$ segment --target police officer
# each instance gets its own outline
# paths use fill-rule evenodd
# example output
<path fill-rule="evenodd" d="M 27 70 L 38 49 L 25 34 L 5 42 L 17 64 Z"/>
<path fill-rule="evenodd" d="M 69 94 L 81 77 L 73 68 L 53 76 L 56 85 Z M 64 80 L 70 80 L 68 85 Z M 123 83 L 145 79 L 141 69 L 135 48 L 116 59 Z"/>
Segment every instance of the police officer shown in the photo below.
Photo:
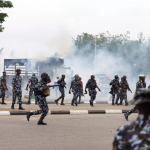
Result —
<path fill-rule="evenodd" d="M 132 92 L 126 79 L 128 78 L 125 76 L 124 75 L 121 79 L 120 86 L 120 104 L 118 105 L 122 105 L 122 102 L 124 99 L 126 107 L 128 105 L 127 96 L 127 90 L 131 91 L 132 94 Z M 117 101 L 116 103 L 118 103 Z"/>
<path fill-rule="evenodd" d="M 79 80 L 79 75 L 77 74 L 73 77 L 75 78 L 71 83 L 70 89 L 69 90 L 69 94 L 71 94 L 71 88 L 73 93 L 73 98 L 71 104 L 72 105 L 74 106 L 75 103 L 76 107 L 78 105 L 77 100 L 77 99 L 80 94 L 80 90 L 82 85 L 80 81 Z"/>
<path fill-rule="evenodd" d="M 45 95 L 44 91 L 46 90 L 50 90 L 49 89 L 47 86 L 48 75 L 46 73 L 42 73 L 41 76 L 42 79 L 41 79 L 39 83 L 35 85 L 34 92 L 37 98 L 37 101 L 39 105 L 40 108 L 41 109 L 33 112 L 27 112 L 27 120 L 29 121 L 31 115 L 37 115 L 42 113 L 41 117 L 40 118 L 40 119 L 37 124 L 40 125 L 46 125 L 48 124 L 43 122 L 43 121 L 45 117 L 46 116 L 47 116 L 49 108 L 48 110 L 47 100 L 46 102 L 46 96 L 47 96 L 49 95 Z"/>
<path fill-rule="evenodd" d="M 21 101 L 22 97 L 22 92 L 21 87 L 22 79 L 20 75 L 21 74 L 21 70 L 19 69 L 16 70 L 17 74 L 13 77 L 12 83 L 13 87 L 13 96 L 11 109 L 14 109 L 14 105 L 16 100 L 16 97 L 18 97 L 19 107 L 20 110 L 24 110 L 24 108 L 22 108 L 22 99 Z"/>
<path fill-rule="evenodd" d="M 136 84 L 136 90 L 138 90 L 142 88 L 146 88 L 145 75 L 141 75 L 143 74 L 139 75 L 139 80 Z M 126 120 L 128 121 L 128 119 L 129 115 L 136 111 L 137 109 L 135 105 L 134 107 L 125 114 L 124 115 Z"/>
<path fill-rule="evenodd" d="M 1 78 L 1 91 L 2 103 L 0 104 L 7 104 L 4 102 L 5 96 L 6 89 L 8 92 L 8 90 L 6 82 L 6 70 L 5 72 L 4 70 L 3 75 Z"/>
<path fill-rule="evenodd" d="M 111 81 L 109 85 L 113 86 L 111 87 L 112 101 L 112 105 L 116 105 L 114 104 L 119 105 L 118 103 L 119 97 L 119 92 L 120 86 L 119 79 L 118 75 L 115 75 L 114 79 Z M 117 94 L 116 103 L 114 103 L 115 95 L 116 94 Z"/>
<path fill-rule="evenodd" d="M 83 78 L 79 77 L 79 81 L 81 85 L 79 91 L 79 96 L 78 94 L 79 99 L 79 103 L 78 101 L 79 105 L 81 101 L 81 97 L 83 93 L 83 84 L 82 79 Z"/>
<path fill-rule="evenodd" d="M 139 89 L 136 93 L 132 102 L 131 103 L 136 105 L 137 108 L 139 112 L 139 115 L 137 119 L 133 122 L 129 124 L 123 126 L 118 129 L 115 135 L 114 141 L 113 142 L 113 146 L 114 150 L 149 150 L 150 148 L 150 108 L 150 90 L 144 89 Z"/>
<path fill-rule="evenodd" d="M 31 78 L 29 80 L 27 84 L 26 90 L 28 91 L 28 85 L 30 89 L 29 94 L 28 104 L 32 103 L 31 102 L 31 98 L 34 91 L 34 88 L 37 83 L 38 83 L 38 79 L 35 75 L 35 73 L 33 73 Z M 36 95 L 35 97 L 35 102 L 37 105 Z M 30 83 L 30 87 L 29 85 Z"/>
<path fill-rule="evenodd" d="M 57 82 L 59 86 L 59 90 L 61 94 L 61 95 L 57 100 L 56 98 L 55 102 L 58 106 L 58 102 L 61 98 L 62 99 L 61 104 L 61 105 L 65 105 L 64 102 L 65 92 L 64 88 L 66 87 L 65 76 L 63 73 L 62 78 L 60 78 Z"/>
<path fill-rule="evenodd" d="M 95 76 L 93 75 L 91 75 L 91 80 L 90 78 L 86 84 L 85 89 L 85 93 L 87 93 L 87 89 L 86 91 L 87 87 L 89 91 L 89 96 L 91 97 L 90 101 L 89 101 L 91 106 L 93 106 L 93 102 L 96 98 L 96 94 L 97 94 L 96 88 L 98 88 L 99 91 L 101 91 L 97 85 L 95 78 Z"/>

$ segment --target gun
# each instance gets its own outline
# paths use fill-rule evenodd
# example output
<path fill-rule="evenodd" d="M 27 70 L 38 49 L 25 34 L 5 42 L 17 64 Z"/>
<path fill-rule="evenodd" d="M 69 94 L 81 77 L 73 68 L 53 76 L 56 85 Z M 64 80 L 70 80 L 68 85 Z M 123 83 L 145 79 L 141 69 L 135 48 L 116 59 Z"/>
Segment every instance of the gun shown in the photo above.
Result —
<path fill-rule="evenodd" d="M 49 88 L 53 87 L 53 90 L 55 86 L 60 86 L 58 85 L 45 85 L 45 88 L 47 86 Z M 36 89 L 36 87 L 31 87 L 31 89 Z M 26 89 L 25 88 L 25 90 L 26 90 Z"/>
<path fill-rule="evenodd" d="M 128 90 L 132 93 L 131 89 L 130 88 L 128 84 L 127 86 Z"/>
<path fill-rule="evenodd" d="M 60 86 L 58 85 L 50 85 L 46 86 L 49 88 L 53 87 L 53 90 L 55 86 Z"/>

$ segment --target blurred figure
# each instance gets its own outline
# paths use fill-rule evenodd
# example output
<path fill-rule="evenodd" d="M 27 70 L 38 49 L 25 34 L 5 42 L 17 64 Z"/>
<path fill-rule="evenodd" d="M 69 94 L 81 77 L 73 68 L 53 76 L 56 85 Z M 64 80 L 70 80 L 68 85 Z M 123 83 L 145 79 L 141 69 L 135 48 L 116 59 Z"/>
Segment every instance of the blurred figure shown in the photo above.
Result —
<path fill-rule="evenodd" d="M 57 100 L 56 98 L 55 102 L 58 106 L 58 102 L 61 98 L 62 99 L 61 104 L 61 105 L 65 105 L 64 102 L 65 92 L 64 88 L 66 87 L 65 76 L 63 73 L 62 78 L 60 78 L 57 82 L 59 86 L 59 90 L 61 94 L 61 95 Z"/>
<path fill-rule="evenodd" d="M 3 71 L 3 76 L 1 78 L 1 91 L 2 103 L 0 104 L 7 104 L 3 101 L 5 100 L 5 95 L 6 89 L 8 91 L 6 80 L 6 71 Z"/>
<path fill-rule="evenodd" d="M 112 94 L 112 105 L 116 105 L 115 104 L 118 105 L 119 95 L 120 90 L 119 92 L 120 86 L 119 79 L 118 75 L 115 75 L 114 79 L 111 81 L 109 85 L 113 86 L 111 88 L 110 94 Z M 117 95 L 116 101 L 114 104 L 115 97 L 116 93 Z"/>
<path fill-rule="evenodd" d="M 139 115 L 137 119 L 133 122 L 129 124 L 123 126 L 118 129 L 115 135 L 114 141 L 113 142 L 113 146 L 114 150 L 149 150 L 150 148 L 150 90 L 142 89 L 138 89 L 136 92 L 136 93 L 132 102 L 131 103 L 136 105 L 137 110 L 139 111 Z"/>
<path fill-rule="evenodd" d="M 77 74 L 73 77 L 75 78 L 71 83 L 70 89 L 69 90 L 69 94 L 71 94 L 71 88 L 73 93 L 73 98 L 71 104 L 72 105 L 74 106 L 75 103 L 76 107 L 78 105 L 77 100 L 77 99 L 80 94 L 79 95 L 80 91 L 81 86 L 82 86 L 80 81 L 79 80 L 79 75 Z"/>
<path fill-rule="evenodd" d="M 142 88 L 146 88 L 145 75 L 139 75 L 139 80 L 136 84 L 136 90 L 138 90 Z M 136 106 L 134 107 L 125 114 L 124 115 L 126 120 L 128 121 L 128 116 L 137 110 Z"/>
<path fill-rule="evenodd" d="M 31 98 L 34 91 L 34 89 L 37 83 L 38 83 L 38 79 L 35 75 L 35 73 L 33 73 L 31 78 L 29 80 L 26 87 L 26 91 L 28 91 L 28 85 L 30 89 L 29 92 L 29 96 L 27 104 L 31 104 Z M 37 100 L 35 95 L 35 104 L 37 104 Z M 29 85 L 30 83 L 30 87 Z"/>

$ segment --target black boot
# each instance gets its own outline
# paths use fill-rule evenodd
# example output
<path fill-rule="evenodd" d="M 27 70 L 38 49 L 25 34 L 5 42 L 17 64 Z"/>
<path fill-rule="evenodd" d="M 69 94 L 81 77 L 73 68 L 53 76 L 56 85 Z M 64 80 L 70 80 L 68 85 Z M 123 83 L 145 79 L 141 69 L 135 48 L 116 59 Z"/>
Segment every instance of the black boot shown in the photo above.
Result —
<path fill-rule="evenodd" d="M 40 119 L 37 124 L 40 125 L 47 125 L 47 123 L 45 123 L 44 124 L 43 119 L 40 118 Z"/>
<path fill-rule="evenodd" d="M 75 105 L 77 106 L 78 104 L 76 99 Z"/>
<path fill-rule="evenodd" d="M 71 105 L 74 106 L 74 99 L 72 99 Z"/>
<path fill-rule="evenodd" d="M 90 101 L 90 104 L 93 108 L 93 101 Z"/>
<path fill-rule="evenodd" d="M 127 114 L 124 114 L 126 120 L 128 121 L 128 116 L 130 116 L 126 113 Z"/>
<path fill-rule="evenodd" d="M 12 103 L 11 109 L 14 109 L 14 104 Z"/>
<path fill-rule="evenodd" d="M 22 104 L 19 104 L 19 110 L 24 110 L 24 107 L 23 109 Z"/>
<path fill-rule="evenodd" d="M 63 96 L 61 103 L 61 105 L 65 105 L 64 102 L 64 98 Z"/>
<path fill-rule="evenodd" d="M 112 105 L 116 105 L 114 103 L 114 99 L 112 99 Z"/>
<path fill-rule="evenodd" d="M 128 102 L 129 101 L 125 100 L 125 105 L 128 106 Z"/>
<path fill-rule="evenodd" d="M 35 104 L 37 105 L 37 100 L 35 100 Z"/>
<path fill-rule="evenodd" d="M 55 100 L 55 102 L 58 106 L 58 100 Z"/>
<path fill-rule="evenodd" d="M 2 97 L 2 103 L 0 103 L 6 105 L 8 104 L 4 102 L 4 97 Z"/>
<path fill-rule="evenodd" d="M 116 105 L 120 105 L 118 103 L 118 98 L 115 103 Z"/>
<path fill-rule="evenodd" d="M 33 115 L 33 112 L 27 112 L 27 117 L 26 115 L 28 122 L 29 120 L 31 115 Z"/>

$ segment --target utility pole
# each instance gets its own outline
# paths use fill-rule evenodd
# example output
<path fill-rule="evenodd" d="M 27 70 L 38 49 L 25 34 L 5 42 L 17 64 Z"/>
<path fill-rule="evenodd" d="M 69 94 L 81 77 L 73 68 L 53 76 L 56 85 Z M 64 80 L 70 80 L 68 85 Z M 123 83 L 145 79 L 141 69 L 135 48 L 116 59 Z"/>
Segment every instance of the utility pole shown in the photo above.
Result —
<path fill-rule="evenodd" d="M 98 35 L 95 35 L 95 71 L 96 69 L 96 61 L 97 63 L 96 59 L 97 51 L 97 45 L 98 47 L 97 42 L 97 40 L 96 39 Z"/>

